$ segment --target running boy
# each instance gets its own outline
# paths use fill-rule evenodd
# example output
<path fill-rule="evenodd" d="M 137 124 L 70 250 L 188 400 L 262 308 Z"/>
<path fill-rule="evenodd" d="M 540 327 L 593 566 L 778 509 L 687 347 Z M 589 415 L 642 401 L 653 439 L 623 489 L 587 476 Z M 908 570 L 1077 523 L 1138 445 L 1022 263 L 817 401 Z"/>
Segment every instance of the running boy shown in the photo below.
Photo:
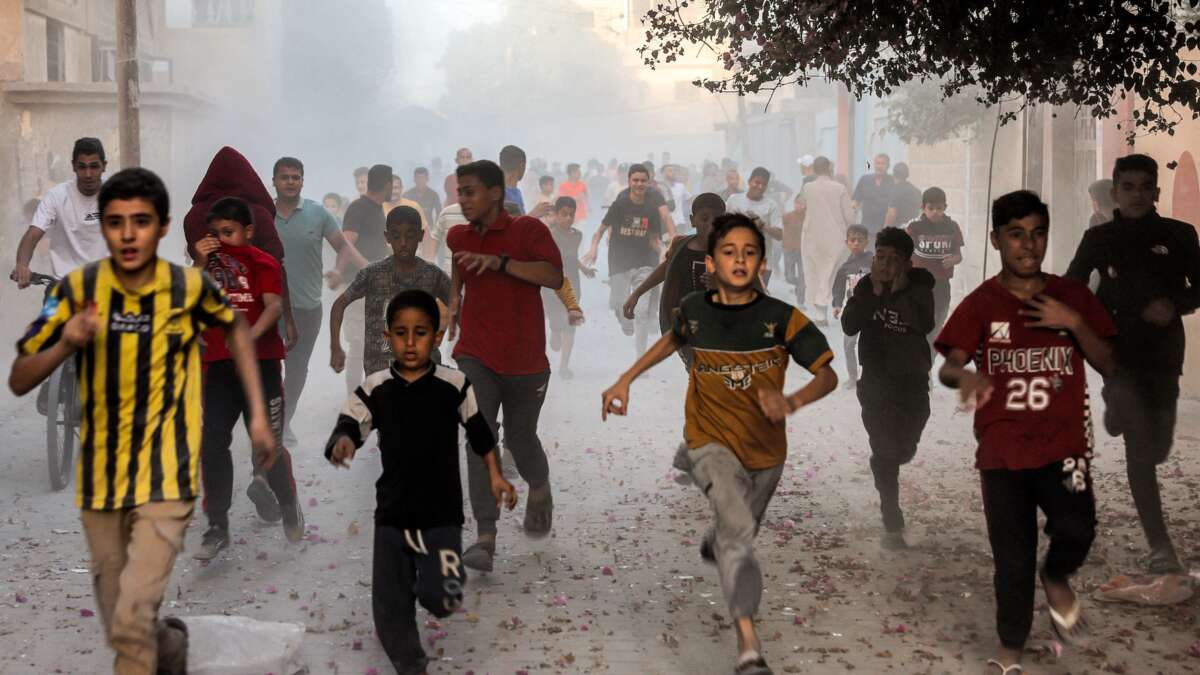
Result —
<path fill-rule="evenodd" d="M 944 323 L 948 314 L 951 293 L 950 280 L 953 276 L 955 266 L 962 262 L 963 236 L 959 225 L 945 214 L 947 203 L 946 194 L 941 188 L 931 187 L 922 192 L 922 213 L 918 219 L 908 224 L 907 230 L 914 242 L 915 250 L 914 267 L 929 270 L 936 282 L 933 289 L 934 303 L 934 323 L 929 333 L 929 341 L 931 348 L 933 339 Z"/>
<path fill-rule="evenodd" d="M 163 182 L 152 172 L 137 167 L 114 174 L 99 190 L 100 227 L 111 257 L 74 269 L 51 292 L 41 312 L 20 341 L 8 384 L 16 395 L 25 395 L 68 358 L 78 358 L 79 390 L 85 403 L 81 422 L 76 501 L 90 552 L 96 601 L 109 645 L 117 652 L 113 668 L 121 674 L 186 673 L 187 630 L 179 619 L 158 620 L 158 611 L 198 495 L 201 436 L 200 333 L 206 326 L 226 326 L 229 347 L 250 412 L 248 427 L 258 466 L 270 467 L 274 459 L 275 441 L 268 422 L 248 323 L 228 305 L 224 295 L 201 270 L 177 266 L 157 257 L 157 247 L 169 228 L 169 198 Z M 125 362 L 139 367 L 118 367 Z"/>
<path fill-rule="evenodd" d="M 1020 658 L 1032 624 L 1037 566 L 1038 507 L 1045 513 L 1050 545 L 1040 575 L 1054 630 L 1064 642 L 1077 638 L 1082 629 L 1081 604 L 1068 579 L 1084 563 L 1094 538 L 1096 521 L 1091 469 L 1092 435 L 1084 360 L 1106 376 L 1116 365 L 1109 339 L 1115 334 L 1114 324 L 1102 305 L 1083 284 L 1040 271 L 1046 250 L 1049 219 L 1048 208 L 1033 192 L 1017 191 L 1000 197 L 993 204 L 991 244 L 1000 252 L 1002 270 L 962 300 L 934 344 L 946 360 L 938 375 L 946 386 L 959 389 L 962 402 L 975 408 L 976 464 L 981 476 L 984 510 L 995 566 L 994 579 L 1000 647 L 996 657 L 988 662 L 1001 675 L 1020 671 Z M 974 360 L 975 371 L 964 367 Z"/>
<path fill-rule="evenodd" d="M 1149 156 L 1137 154 L 1119 158 L 1114 165 L 1112 195 L 1117 205 L 1112 221 L 1087 230 L 1066 275 L 1085 284 L 1094 270 L 1100 278 L 1097 296 L 1119 325 L 1116 343 L 1118 372 L 1105 380 L 1103 394 L 1106 404 L 1104 422 L 1109 435 L 1124 436 L 1128 483 L 1150 549 L 1147 570 L 1156 575 L 1184 571 L 1168 532 L 1162 507 L 1156 467 L 1168 458 L 1174 437 L 1179 386 L 1185 351 L 1185 332 L 1181 317 L 1195 311 L 1200 302 L 1200 243 L 1193 225 L 1159 216 L 1154 207 L 1159 195 L 1157 162 Z"/>
<path fill-rule="evenodd" d="M 703 193 L 693 200 L 691 206 L 691 223 L 696 232 L 692 235 L 679 236 L 671 244 L 664 260 L 654 270 L 630 295 L 623 307 L 624 316 L 630 320 L 634 318 L 638 302 L 642 296 L 659 285 L 663 285 L 662 295 L 659 307 L 659 316 L 661 335 L 671 333 L 676 313 L 683 298 L 697 291 L 710 290 L 710 278 L 706 266 L 707 246 L 712 224 L 715 218 L 725 213 L 725 203 L 717 194 Z M 683 345 L 677 350 L 686 367 L 690 370 L 692 353 L 690 346 Z"/>
<path fill-rule="evenodd" d="M 715 279 L 717 290 L 691 294 L 680 304 L 673 330 L 654 344 L 602 397 L 602 417 L 627 414 L 632 381 L 687 343 L 695 350 L 687 398 L 685 431 L 692 478 L 708 497 L 715 513 L 715 527 L 706 534 L 700 553 L 705 560 L 716 561 L 722 588 L 736 626 L 739 653 L 735 670 L 738 675 L 769 675 L 753 622 L 762 594 L 762 573 L 753 552 L 753 539 L 783 470 L 786 453 L 786 416 L 826 395 L 836 387 L 837 377 L 829 364 L 833 356 L 823 335 L 801 311 L 756 289 L 754 282 L 763 264 L 765 241 L 762 232 L 748 216 L 728 213 L 716 219 L 707 244 L 706 271 Z M 788 356 L 815 375 L 801 390 L 785 397 L 782 391 Z"/>
<path fill-rule="evenodd" d="M 346 468 L 373 428 L 378 431 L 383 470 L 377 482 L 372 583 L 372 605 L 377 635 L 398 674 L 424 673 L 429 662 L 422 648 L 415 612 L 414 600 L 439 619 L 448 617 L 461 605 L 466 575 L 461 563 L 463 515 L 458 426 L 465 428 L 469 447 L 485 461 L 495 502 L 512 510 L 517 502 L 516 491 L 500 474 L 495 449 L 495 437 L 477 405 L 473 388 L 462 372 L 435 364 L 431 357 L 442 337 L 436 298 L 417 288 L 398 293 L 385 307 L 386 336 L 393 358 L 389 367 L 369 375 L 346 402 L 324 452 L 332 465 Z"/>
<path fill-rule="evenodd" d="M 195 267 L 204 270 L 225 293 L 235 311 L 244 315 L 251 326 L 271 429 L 279 449 L 278 457 L 271 467 L 255 465 L 247 495 L 255 505 L 260 518 L 269 522 L 282 521 L 287 541 L 299 542 L 304 536 L 304 521 L 296 494 L 290 455 L 282 443 L 284 407 L 282 384 L 282 360 L 287 354 L 277 328 L 282 311 L 282 272 L 276 259 L 250 244 L 254 231 L 250 207 L 239 198 L 229 197 L 215 201 L 206 218 L 210 233 L 195 244 Z M 201 462 L 205 492 L 203 506 L 209 525 L 194 558 L 209 561 L 229 544 L 229 511 L 232 499 L 233 463 L 230 450 L 233 428 L 240 417 L 248 417 L 249 407 L 237 388 L 235 365 L 225 343 L 225 328 L 215 326 L 205 331 L 202 453 Z"/>
<path fill-rule="evenodd" d="M 596 271 L 582 266 L 579 260 L 579 247 L 582 241 L 582 232 L 573 226 L 576 215 L 576 201 L 570 197 L 559 197 L 555 202 L 550 217 L 550 231 L 563 262 L 564 287 L 555 292 L 543 287 L 542 297 L 550 329 L 549 344 L 551 349 L 560 352 L 559 375 L 564 379 L 573 379 L 573 374 L 569 367 L 573 346 L 576 326 L 584 322 L 584 315 L 577 305 L 581 296 L 580 271 L 592 278 Z M 570 295 L 563 297 L 566 290 L 572 291 Z"/>
<path fill-rule="evenodd" d="M 899 503 L 899 467 L 912 460 L 930 413 L 928 380 L 931 363 L 926 336 L 933 321 L 933 278 L 927 271 L 912 268 L 913 241 L 904 230 L 886 226 L 876 237 L 875 253 L 868 274 L 857 281 L 841 315 L 841 323 L 848 340 L 856 336 L 863 358 L 863 376 L 857 388 L 863 423 L 868 435 L 871 452 L 870 465 L 881 504 L 881 513 L 885 532 L 881 544 L 885 549 L 894 550 L 908 548 L 903 533 L 905 522 Z M 852 354 L 848 346 L 847 359 Z"/>
<path fill-rule="evenodd" d="M 346 356 L 340 341 L 341 329 L 347 307 L 358 299 L 365 299 L 363 360 L 364 376 L 389 368 L 391 353 L 386 331 L 385 309 L 394 296 L 403 290 L 420 289 L 430 294 L 445 307 L 450 297 L 450 278 L 443 270 L 417 256 L 417 250 L 425 235 L 418 210 L 408 206 L 397 206 L 387 214 L 385 236 L 393 255 L 371 264 L 359 271 L 354 280 L 335 301 L 330 312 L 331 366 L 335 372 L 341 372 L 345 367 Z M 431 357 L 440 364 L 440 355 L 436 350 Z"/>
<path fill-rule="evenodd" d="M 836 320 L 841 314 L 843 305 L 848 303 L 849 296 L 854 293 L 861 279 L 868 275 L 873 266 L 873 254 L 866 250 L 869 237 L 869 230 L 861 225 L 851 225 L 847 230 L 846 245 L 850 256 L 835 274 L 832 299 L 833 315 Z M 846 332 L 843 342 L 847 367 L 847 381 L 843 384 L 843 389 L 854 389 L 857 385 L 859 377 L 858 361 L 856 352 L 858 339 L 857 332 L 853 334 Z"/>

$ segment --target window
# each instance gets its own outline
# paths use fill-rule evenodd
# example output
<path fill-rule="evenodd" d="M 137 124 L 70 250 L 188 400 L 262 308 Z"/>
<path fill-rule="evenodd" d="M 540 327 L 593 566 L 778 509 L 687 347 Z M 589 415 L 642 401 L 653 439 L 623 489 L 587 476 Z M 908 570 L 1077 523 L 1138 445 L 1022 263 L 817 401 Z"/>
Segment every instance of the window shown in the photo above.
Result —
<path fill-rule="evenodd" d="M 64 27 L 62 23 L 57 20 L 46 18 L 46 47 L 47 81 L 65 81 L 65 60 Z"/>
<path fill-rule="evenodd" d="M 192 27 L 227 27 L 248 26 L 252 25 L 254 17 L 254 0 L 193 0 L 192 11 Z"/>

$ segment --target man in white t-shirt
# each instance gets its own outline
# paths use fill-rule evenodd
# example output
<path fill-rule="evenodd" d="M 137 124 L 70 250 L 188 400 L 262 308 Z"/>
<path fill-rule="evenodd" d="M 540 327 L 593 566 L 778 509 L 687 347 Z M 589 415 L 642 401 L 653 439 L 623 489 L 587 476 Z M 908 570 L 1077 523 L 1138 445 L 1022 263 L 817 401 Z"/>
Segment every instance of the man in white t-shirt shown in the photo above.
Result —
<path fill-rule="evenodd" d="M 755 167 L 748 180 L 746 192 L 731 194 L 726 201 L 726 211 L 732 213 L 740 213 L 758 218 L 767 240 L 766 269 L 775 270 L 780 268 L 779 260 L 782 249 L 781 244 L 783 233 L 782 211 L 776 202 L 766 197 L 766 192 L 771 180 L 771 173 L 765 167 Z"/>
<path fill-rule="evenodd" d="M 108 256 L 108 251 L 100 229 L 100 216 L 97 199 L 106 165 L 104 148 L 98 139 L 85 137 L 76 140 L 72 153 L 72 168 L 76 179 L 55 186 L 45 193 L 30 225 L 18 245 L 13 276 L 21 289 L 30 285 L 31 272 L 29 267 L 35 248 L 43 236 L 48 235 L 52 275 L 61 279 L 75 268 Z"/>

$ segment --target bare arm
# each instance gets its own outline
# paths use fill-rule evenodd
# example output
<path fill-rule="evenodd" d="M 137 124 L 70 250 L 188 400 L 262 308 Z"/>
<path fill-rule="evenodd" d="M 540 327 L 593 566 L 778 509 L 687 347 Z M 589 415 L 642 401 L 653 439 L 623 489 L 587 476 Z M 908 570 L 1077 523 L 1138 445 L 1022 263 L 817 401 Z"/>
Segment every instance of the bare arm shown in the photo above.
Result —
<path fill-rule="evenodd" d="M 345 311 L 350 302 L 345 291 L 335 299 L 330 311 L 331 368 L 336 372 L 340 372 L 344 369 L 345 355 L 340 340 L 340 335 Z"/>
<path fill-rule="evenodd" d="M 509 259 L 504 271 L 507 275 L 527 283 L 556 290 L 562 286 L 563 276 L 561 268 L 548 261 L 521 261 Z M 501 257 L 492 255 L 460 251 L 454 255 L 455 262 L 467 273 L 481 274 L 487 271 L 500 271 Z"/>
<path fill-rule="evenodd" d="M 1043 295 L 1038 295 L 1026 302 L 1029 307 L 1019 310 L 1019 314 L 1034 320 L 1026 323 L 1026 327 L 1070 331 L 1079 345 L 1085 358 L 1101 375 L 1110 376 L 1116 369 L 1115 358 L 1111 342 L 1099 336 L 1077 311 L 1053 298 Z"/>
<path fill-rule="evenodd" d="M 939 372 L 939 379 L 946 387 L 960 390 L 960 400 L 965 406 L 978 408 L 984 406 L 991 398 L 993 391 L 993 386 L 989 378 L 965 367 L 970 358 L 962 349 L 952 349 L 945 357 L 945 361 Z"/>
<path fill-rule="evenodd" d="M 629 402 L 629 389 L 634 380 L 643 373 L 670 356 L 684 344 L 673 332 L 667 332 L 642 355 L 626 373 L 622 374 L 615 384 L 602 394 L 602 420 L 606 420 L 608 414 L 623 415 L 627 413 Z"/>
<path fill-rule="evenodd" d="M 354 244 L 352 238 L 356 239 L 356 233 L 344 233 L 337 229 L 327 237 L 327 241 L 337 254 L 336 270 L 344 270 L 348 262 L 362 269 L 370 263 L 363 257 Z"/>
<path fill-rule="evenodd" d="M 589 268 L 593 265 L 597 256 L 599 243 L 610 226 L 602 223 L 595 232 L 589 246 L 588 250 L 581 259 Z"/>
<path fill-rule="evenodd" d="M 226 329 L 226 342 L 233 359 L 244 393 L 244 399 L 248 407 L 249 433 L 254 450 L 254 462 L 257 467 L 266 469 L 273 465 L 276 457 L 275 441 L 267 415 L 262 383 L 260 376 L 255 348 L 250 329 L 245 319 L 240 315 L 235 315 L 234 324 Z"/>
<path fill-rule="evenodd" d="M 786 397 L 786 398 L 791 413 L 824 397 L 833 391 L 837 387 L 838 377 L 832 367 L 827 363 L 816 372 L 811 380 L 798 390 Z"/>
<path fill-rule="evenodd" d="M 16 261 L 13 274 L 19 288 L 23 289 L 29 286 L 31 281 L 31 274 L 29 266 L 36 247 L 45 234 L 40 228 L 29 226 L 18 244 L 16 255 Z"/>
<path fill-rule="evenodd" d="M 43 382 L 57 368 L 76 351 L 63 340 L 59 340 L 54 346 L 40 353 L 19 355 L 14 361 L 9 379 L 9 387 L 16 396 L 23 396 Z"/>
<path fill-rule="evenodd" d="M 659 211 L 663 224 L 666 229 L 669 238 L 674 239 L 677 235 L 677 229 L 670 211 L 665 203 L 659 207 Z"/>
<path fill-rule="evenodd" d="M 252 339 L 257 340 L 264 335 L 267 331 L 278 323 L 283 313 L 284 304 L 281 296 L 271 293 L 264 293 L 262 299 L 264 307 L 262 312 L 257 320 L 251 328 L 250 333 Z"/>

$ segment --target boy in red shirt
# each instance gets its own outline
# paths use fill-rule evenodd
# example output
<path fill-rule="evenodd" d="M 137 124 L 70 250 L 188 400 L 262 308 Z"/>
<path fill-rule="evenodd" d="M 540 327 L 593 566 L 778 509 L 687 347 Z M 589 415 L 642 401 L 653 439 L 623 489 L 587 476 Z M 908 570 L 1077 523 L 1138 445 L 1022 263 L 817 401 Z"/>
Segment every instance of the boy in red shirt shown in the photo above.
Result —
<path fill-rule="evenodd" d="M 247 493 L 262 518 L 272 523 L 282 519 L 286 539 L 297 543 L 304 535 L 304 521 L 296 494 L 290 455 L 282 443 L 283 400 L 281 366 L 286 351 L 277 329 L 282 310 L 282 270 L 277 260 L 249 243 L 253 236 L 252 215 L 245 201 L 231 197 L 215 201 L 207 217 L 209 235 L 196 243 L 195 266 L 205 270 L 219 288 L 223 288 L 233 308 L 245 315 L 255 342 L 268 418 L 280 453 L 271 466 L 256 466 Z M 239 417 L 245 416 L 249 407 L 236 384 L 236 370 L 225 343 L 224 328 L 205 330 L 202 445 L 201 467 L 205 491 L 204 510 L 210 525 L 194 558 L 209 561 L 229 544 L 228 512 L 232 501 L 233 465 L 230 449 L 233 428 Z"/>
<path fill-rule="evenodd" d="M 976 465 L 981 474 L 984 510 L 995 565 L 994 580 L 1000 648 L 996 658 L 987 662 L 1001 675 L 1020 671 L 1020 658 L 1032 624 L 1038 537 L 1037 509 L 1045 513 L 1050 544 L 1040 575 L 1053 627 L 1061 640 L 1071 642 L 1082 634 L 1081 604 L 1068 579 L 1084 563 L 1095 535 L 1096 515 L 1090 467 L 1093 438 L 1084 361 L 1106 376 L 1115 369 L 1111 339 L 1116 331 L 1112 319 L 1084 284 L 1041 272 L 1049 224 L 1048 207 L 1031 191 L 1017 191 L 998 198 L 993 205 L 992 246 L 999 251 L 1003 270 L 962 300 L 934 344 L 946 359 L 939 376 L 946 386 L 959 389 L 963 405 L 975 407 Z M 964 367 L 974 359 L 976 370 Z"/>

